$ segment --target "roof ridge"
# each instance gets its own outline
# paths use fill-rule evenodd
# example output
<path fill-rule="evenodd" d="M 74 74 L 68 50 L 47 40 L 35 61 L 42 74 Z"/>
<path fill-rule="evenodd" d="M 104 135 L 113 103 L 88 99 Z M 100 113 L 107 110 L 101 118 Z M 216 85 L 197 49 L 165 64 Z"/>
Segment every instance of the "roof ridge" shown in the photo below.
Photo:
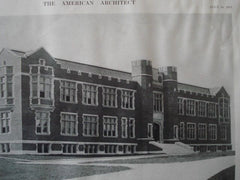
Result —
<path fill-rule="evenodd" d="M 180 84 L 196 87 L 199 88 L 206 89 L 210 90 L 211 88 L 204 87 L 196 85 L 189 84 L 180 82 L 177 83 Z"/>
<path fill-rule="evenodd" d="M 78 62 L 65 59 L 58 58 L 54 58 L 59 61 L 64 61 L 74 63 L 81 65 L 84 65 L 94 67 L 108 70 L 115 71 L 128 74 L 131 75 L 131 72 L 124 71 L 115 69 L 108 68 L 100 66 L 89 64 Z"/>

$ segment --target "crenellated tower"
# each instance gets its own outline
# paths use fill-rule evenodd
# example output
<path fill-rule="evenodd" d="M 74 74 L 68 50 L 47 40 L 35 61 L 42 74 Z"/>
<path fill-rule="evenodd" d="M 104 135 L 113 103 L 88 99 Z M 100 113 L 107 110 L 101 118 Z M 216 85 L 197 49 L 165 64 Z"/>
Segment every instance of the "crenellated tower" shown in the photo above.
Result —
<path fill-rule="evenodd" d="M 177 68 L 172 66 L 166 66 L 168 67 L 163 67 L 159 68 L 159 72 L 163 74 L 163 81 L 164 101 L 164 139 L 168 141 L 169 140 L 176 139 L 178 136 L 178 129 L 176 125 L 178 124 L 178 103 L 177 105 L 178 99 L 178 94 L 177 87 L 178 89 L 177 74 Z"/>

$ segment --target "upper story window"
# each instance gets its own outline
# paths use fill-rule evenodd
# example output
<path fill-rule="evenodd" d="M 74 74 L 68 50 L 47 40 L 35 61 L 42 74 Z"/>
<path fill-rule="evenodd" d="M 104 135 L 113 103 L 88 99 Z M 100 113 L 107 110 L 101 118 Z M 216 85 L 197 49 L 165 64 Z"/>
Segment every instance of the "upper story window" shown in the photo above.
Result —
<path fill-rule="evenodd" d="M 62 112 L 61 115 L 61 135 L 75 136 L 78 135 L 78 117 L 76 113 Z"/>
<path fill-rule="evenodd" d="M 201 140 L 206 140 L 207 138 L 207 125 L 202 123 L 199 123 L 198 126 L 198 138 Z"/>
<path fill-rule="evenodd" d="M 0 97 L 3 98 L 4 98 L 6 93 L 6 89 L 5 86 L 6 88 L 5 78 L 3 75 L 1 78 L 0 76 Z"/>
<path fill-rule="evenodd" d="M 96 85 L 84 84 L 83 83 L 82 92 L 82 103 L 88 105 L 98 105 L 98 87 Z"/>
<path fill-rule="evenodd" d="M 187 139 L 192 140 L 196 139 L 196 123 L 187 123 Z"/>
<path fill-rule="evenodd" d="M 60 88 L 60 100 L 64 102 L 76 103 L 77 101 L 77 86 L 76 82 L 65 81 L 61 81 Z"/>
<path fill-rule="evenodd" d="M 86 136 L 97 136 L 99 135 L 98 124 L 98 116 L 96 115 L 83 115 L 83 135 Z"/>
<path fill-rule="evenodd" d="M 10 116 L 10 112 L 0 112 L 0 119 L 1 117 L 0 122 L 0 134 L 5 134 L 10 132 L 10 122 L 11 118 Z"/>
<path fill-rule="evenodd" d="M 214 103 L 208 103 L 208 117 L 212 118 L 216 118 L 216 104 Z"/>
<path fill-rule="evenodd" d="M 135 92 L 131 90 L 122 90 L 122 97 L 121 95 L 122 101 L 122 108 L 127 109 L 134 109 L 135 107 Z"/>
<path fill-rule="evenodd" d="M 122 123 L 121 121 L 122 125 L 121 128 L 122 132 L 121 135 L 122 133 L 122 138 L 127 138 L 128 134 L 128 121 L 126 117 L 124 117 L 121 119 Z"/>
<path fill-rule="evenodd" d="M 134 118 L 130 118 L 129 121 L 129 137 L 131 138 L 135 138 L 135 119 Z"/>
<path fill-rule="evenodd" d="M 191 99 L 187 99 L 186 102 L 186 115 L 193 116 L 195 116 L 196 112 L 196 108 L 195 105 L 196 105 L 194 100 Z"/>
<path fill-rule="evenodd" d="M 52 84 L 53 84 L 51 76 L 39 75 L 32 75 L 32 87 L 31 85 L 32 91 L 32 97 L 35 98 L 52 99 L 53 88 Z"/>
<path fill-rule="evenodd" d="M 4 71 L 4 75 L 0 76 L 0 98 L 4 98 L 13 97 L 13 85 L 12 87 L 13 82 L 12 81 L 13 77 L 12 72 L 13 74 L 13 67 L 11 66 L 1 67 L 1 73 L 3 69 Z M 6 68 L 5 70 L 2 68 Z"/>
<path fill-rule="evenodd" d="M 180 115 L 184 115 L 184 99 L 182 98 L 178 98 L 178 114 Z"/>
<path fill-rule="evenodd" d="M 39 111 L 35 112 L 36 128 L 35 130 L 36 134 L 50 134 L 50 112 L 46 111 Z"/>
<path fill-rule="evenodd" d="M 51 92 L 52 86 L 52 82 L 50 81 L 52 81 L 51 77 L 45 76 L 40 76 L 40 91 L 39 89 L 40 98 L 51 99 L 52 97 L 52 90 Z"/>
<path fill-rule="evenodd" d="M 163 94 L 160 92 L 153 92 L 153 106 L 154 112 L 163 112 Z"/>
<path fill-rule="evenodd" d="M 112 107 L 117 107 L 117 92 L 116 88 L 104 87 L 103 88 L 103 106 Z"/>
<path fill-rule="evenodd" d="M 117 117 L 109 116 L 104 116 L 103 119 L 103 136 L 106 137 L 117 137 L 118 135 L 118 126 Z"/>
<path fill-rule="evenodd" d="M 209 131 L 208 135 L 209 133 L 209 139 L 212 140 L 217 140 L 217 125 L 215 124 L 209 124 L 208 131 Z"/>
<path fill-rule="evenodd" d="M 219 116 L 220 122 L 225 122 L 229 121 L 230 117 L 230 102 L 229 98 L 225 97 L 221 97 L 220 99 L 219 97 Z"/>
<path fill-rule="evenodd" d="M 198 115 L 201 117 L 206 117 L 206 102 L 200 101 L 198 103 Z"/>

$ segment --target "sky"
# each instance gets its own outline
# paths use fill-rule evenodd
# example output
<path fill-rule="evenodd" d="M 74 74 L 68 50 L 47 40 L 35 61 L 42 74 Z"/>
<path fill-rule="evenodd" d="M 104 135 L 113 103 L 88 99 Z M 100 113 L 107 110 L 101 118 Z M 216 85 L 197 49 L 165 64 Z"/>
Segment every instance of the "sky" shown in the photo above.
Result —
<path fill-rule="evenodd" d="M 232 78 L 233 74 L 232 59 L 232 34 L 231 15 L 224 14 L 220 15 L 161 15 L 157 14 L 137 15 L 119 15 L 68 15 L 34 16 L 6 16 L 0 17 L 0 49 L 7 48 L 28 51 L 43 47 L 54 57 L 116 69 L 127 71 L 131 72 L 131 61 L 141 59 L 148 59 L 153 61 L 153 66 L 157 68 L 163 66 L 172 65 L 178 67 L 178 75 L 179 81 L 207 87 L 216 87 L 224 85 L 228 91 L 232 91 Z"/>
<path fill-rule="evenodd" d="M 233 58 L 232 35 L 232 17 L 228 14 L 124 14 L 99 14 L 81 15 L 74 15 L 11 16 L 0 16 L 0 49 L 7 48 L 25 51 L 34 50 L 42 46 L 54 57 L 115 69 L 131 72 L 131 61 L 141 59 L 148 59 L 153 61 L 153 67 L 157 68 L 163 66 L 176 66 L 178 70 L 178 80 L 181 82 L 210 88 L 215 87 L 224 86 L 233 98 Z"/>

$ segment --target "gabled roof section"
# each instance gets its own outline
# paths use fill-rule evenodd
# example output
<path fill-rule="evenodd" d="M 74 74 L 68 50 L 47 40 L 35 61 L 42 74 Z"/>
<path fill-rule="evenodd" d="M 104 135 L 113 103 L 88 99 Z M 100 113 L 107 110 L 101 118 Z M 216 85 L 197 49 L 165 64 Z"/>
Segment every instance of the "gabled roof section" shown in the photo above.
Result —
<path fill-rule="evenodd" d="M 53 57 L 52 56 L 49 52 L 44 49 L 46 48 L 41 47 L 36 50 L 32 51 L 30 51 L 25 53 L 25 57 L 30 57 L 37 53 L 42 51 L 42 52 L 47 54 L 52 60 L 56 61 L 57 60 Z"/>
<path fill-rule="evenodd" d="M 11 49 L 8 50 L 10 51 L 16 55 L 22 57 L 24 57 L 25 53 L 25 52 L 17 50 Z"/>
<path fill-rule="evenodd" d="M 215 95 L 220 91 L 221 87 L 213 87 L 215 88 L 211 88 L 210 91 L 211 95 Z"/>
<path fill-rule="evenodd" d="M 56 63 L 60 64 L 61 68 L 65 69 L 69 69 L 75 71 L 85 72 L 87 73 L 98 74 L 104 76 L 109 76 L 126 80 L 131 80 L 132 78 L 131 73 L 118 70 L 110 69 L 98 66 L 91 65 L 82 63 L 76 62 L 71 61 L 53 57 L 42 47 L 40 47 L 40 48 L 26 52 L 12 49 L 6 49 L 6 48 L 1 51 L 6 50 L 15 55 L 21 57 L 30 57 L 37 53 L 45 53 L 53 59 Z"/>
<path fill-rule="evenodd" d="M 224 87 L 222 86 L 223 87 L 216 88 L 214 92 L 212 93 L 216 93 L 213 95 L 220 96 L 224 96 L 229 97 L 229 95 Z M 214 89 L 214 88 L 213 87 L 213 89 Z"/>
<path fill-rule="evenodd" d="M 178 90 L 189 91 L 189 92 L 193 92 L 197 93 L 210 95 L 211 94 L 209 88 L 206 88 L 193 85 L 186 84 L 182 83 L 178 83 Z"/>

